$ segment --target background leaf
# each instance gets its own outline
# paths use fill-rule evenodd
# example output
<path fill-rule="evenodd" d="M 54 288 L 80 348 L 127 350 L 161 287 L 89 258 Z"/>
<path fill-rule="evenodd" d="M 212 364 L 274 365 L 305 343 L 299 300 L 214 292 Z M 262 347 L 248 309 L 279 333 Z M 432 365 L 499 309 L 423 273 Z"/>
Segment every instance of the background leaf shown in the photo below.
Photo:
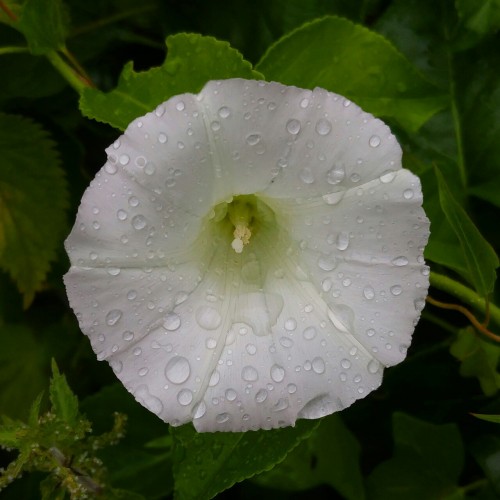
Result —
<path fill-rule="evenodd" d="M 394 453 L 393 457 L 377 467 L 370 476 L 368 480 L 369 499 L 398 500 L 402 498 L 409 500 L 451 498 L 458 493 L 457 483 L 464 463 L 464 450 L 458 429 L 454 424 L 437 425 L 431 424 L 401 413 L 396 413 L 393 418 Z"/>
<path fill-rule="evenodd" d="M 325 17 L 302 26 L 280 40 L 269 49 L 256 67 L 268 79 L 303 88 L 311 88 L 319 86 L 348 97 L 368 111 L 378 116 L 394 117 L 405 127 L 412 131 L 416 130 L 445 105 L 445 101 L 439 91 L 426 81 L 403 55 L 382 36 L 346 19 L 335 17 Z"/>
<path fill-rule="evenodd" d="M 445 179 L 441 172 L 436 169 L 436 173 L 439 189 L 439 195 L 442 208 L 452 228 L 455 232 L 460 242 L 467 266 L 471 282 L 481 295 L 486 297 L 493 289 L 496 278 L 496 273 L 495 271 L 499 264 L 498 258 L 495 252 L 491 246 L 484 238 L 465 211 L 457 202 L 454 198 L 448 187 Z"/>
<path fill-rule="evenodd" d="M 180 500 L 189 499 L 209 499 L 237 482 L 269 469 L 278 463 L 319 425 L 319 421 L 299 420 L 295 427 L 291 427 L 266 431 L 255 431 L 243 433 L 197 433 L 191 425 L 170 429 L 176 443 L 174 459 L 174 473 L 176 498 Z"/>
<path fill-rule="evenodd" d="M 153 110 L 157 105 L 178 94 L 188 92 L 197 93 L 208 80 L 236 77 L 256 79 L 262 78 L 240 54 L 226 43 L 210 37 L 204 37 L 193 34 L 179 34 L 167 38 L 168 55 L 162 66 L 139 73 L 135 72 L 131 63 L 125 66 L 116 89 L 107 94 L 93 89 L 87 89 L 83 92 L 80 103 L 81 111 L 87 116 L 111 125 L 122 130 L 135 118 Z"/>
<path fill-rule="evenodd" d="M 0 149 L 3 154 L 3 160 L 0 166 L 0 267 L 10 274 L 23 294 L 25 304 L 30 304 L 35 292 L 39 290 L 49 268 L 49 264 L 55 257 L 57 248 L 61 245 L 62 237 L 66 229 L 65 209 L 67 205 L 67 188 L 60 166 L 59 156 L 49 135 L 37 123 L 22 117 L 0 113 Z"/>
<path fill-rule="evenodd" d="M 77 422 L 79 414 L 78 403 L 78 399 L 73 393 L 68 384 L 64 375 L 60 374 L 58 367 L 54 360 L 52 360 L 52 376 L 50 384 L 50 398 L 52 406 L 52 409 L 56 416 L 65 422 L 70 426 L 74 426 Z"/>
<path fill-rule="evenodd" d="M 481 34 L 483 34 L 497 31 L 500 27 L 500 0 L 484 0 L 480 1 L 474 0 L 456 0 L 456 5 L 460 16 L 464 19 L 465 23 L 468 28 Z"/>

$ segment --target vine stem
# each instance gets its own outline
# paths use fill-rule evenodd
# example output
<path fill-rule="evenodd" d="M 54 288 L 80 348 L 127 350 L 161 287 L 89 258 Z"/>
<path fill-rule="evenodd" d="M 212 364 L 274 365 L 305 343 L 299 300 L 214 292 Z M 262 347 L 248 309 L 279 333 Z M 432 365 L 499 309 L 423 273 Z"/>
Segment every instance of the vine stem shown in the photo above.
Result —
<path fill-rule="evenodd" d="M 477 311 L 482 313 L 485 315 L 485 319 L 490 319 L 498 326 L 500 326 L 500 308 L 486 300 L 473 290 L 447 276 L 431 271 L 430 276 L 430 283 L 433 287 L 443 291 L 459 299 L 462 303 L 466 304 Z"/>
<path fill-rule="evenodd" d="M 54 67 L 66 80 L 78 93 L 82 93 L 82 91 L 90 86 L 88 81 L 73 70 L 63 59 L 57 52 L 53 51 L 45 55 Z"/>

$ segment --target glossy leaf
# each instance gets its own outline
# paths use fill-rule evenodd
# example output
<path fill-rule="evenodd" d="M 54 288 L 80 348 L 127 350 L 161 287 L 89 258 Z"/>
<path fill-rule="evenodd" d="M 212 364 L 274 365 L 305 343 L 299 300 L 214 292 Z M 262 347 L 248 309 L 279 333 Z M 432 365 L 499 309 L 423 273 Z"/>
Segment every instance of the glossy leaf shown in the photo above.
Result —
<path fill-rule="evenodd" d="M 368 479 L 368 497 L 374 500 L 398 500 L 402 498 L 406 500 L 419 500 L 423 498 L 453 498 L 453 494 L 458 494 L 458 479 L 464 463 L 464 451 L 462 441 L 457 426 L 453 424 L 435 425 L 401 413 L 395 413 L 393 419 L 394 453 L 392 458 L 377 466 Z"/>
<path fill-rule="evenodd" d="M 451 226 L 455 232 L 460 242 L 465 259 L 472 284 L 481 295 L 486 296 L 492 291 L 496 279 L 496 275 L 495 271 L 499 264 L 498 258 L 494 250 L 481 234 L 466 212 L 457 202 L 449 189 L 445 179 L 439 170 L 435 170 L 438 182 L 441 206 Z"/>
<path fill-rule="evenodd" d="M 66 184 L 60 166 L 60 160 L 51 137 L 36 123 L 20 116 L 0 114 L 0 149 L 3 155 L 0 171 L 0 267 L 11 275 L 24 297 L 25 306 L 31 302 L 36 291 L 39 290 L 48 271 L 50 262 L 55 258 L 57 248 L 61 244 L 66 225 L 64 210 L 67 204 L 67 195 Z"/>
<path fill-rule="evenodd" d="M 81 96 L 80 109 L 84 115 L 111 125 L 122 130 L 135 118 L 153 110 L 156 106 L 174 95 L 187 92 L 197 93 L 208 80 L 238 77 L 259 79 L 263 76 L 252 70 L 251 64 L 244 60 L 241 54 L 226 43 L 213 38 L 192 34 L 178 34 L 167 38 L 168 55 L 163 65 L 144 72 L 135 72 L 131 63 L 126 65 L 121 75 L 117 88 L 107 94 L 94 89 L 86 89 Z"/>
<path fill-rule="evenodd" d="M 319 425 L 318 420 L 299 420 L 295 427 L 264 431 L 255 431 L 243 433 L 197 433 L 191 425 L 170 429 L 176 443 L 174 461 L 175 492 L 177 500 L 192 499 L 209 499 L 236 483 L 272 467 L 278 463 Z"/>
<path fill-rule="evenodd" d="M 350 98 L 366 110 L 378 116 L 391 117 L 396 118 L 407 130 L 415 131 L 447 103 L 437 90 L 423 78 L 411 64 L 390 42 L 380 35 L 361 26 L 339 17 L 326 17 L 306 24 L 287 35 L 273 45 L 262 58 L 256 68 L 264 74 L 268 80 L 274 80 L 304 88 L 322 87 Z"/>

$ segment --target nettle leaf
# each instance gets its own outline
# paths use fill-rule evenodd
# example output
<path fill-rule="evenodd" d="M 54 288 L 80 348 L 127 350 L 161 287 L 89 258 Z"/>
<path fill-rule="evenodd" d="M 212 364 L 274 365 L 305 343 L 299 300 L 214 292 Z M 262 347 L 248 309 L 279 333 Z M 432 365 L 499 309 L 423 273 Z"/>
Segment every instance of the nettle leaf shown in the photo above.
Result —
<path fill-rule="evenodd" d="M 319 424 L 319 421 L 300 420 L 294 427 L 265 431 L 261 430 L 243 433 L 197 433 L 191 425 L 170 429 L 175 442 L 174 469 L 175 491 L 177 500 L 192 499 L 209 499 L 238 482 L 270 469 L 285 458 L 288 452 L 295 448 L 302 440 L 308 437 Z"/>
<path fill-rule="evenodd" d="M 31 52 L 36 55 L 42 55 L 54 50 L 58 50 L 64 48 L 68 25 L 68 16 L 63 4 L 62 0 L 27 0 L 24 4 L 19 22 L 19 28 L 23 33 L 27 40 Z"/>
<path fill-rule="evenodd" d="M 500 387 L 500 374 L 497 369 L 500 361 L 500 349 L 498 346 L 485 341 L 476 334 L 472 328 L 468 328 L 459 331 L 457 338 L 450 347 L 450 353 L 456 358 L 461 361 L 460 374 L 464 377 L 473 377 L 477 378 L 484 393 L 489 396 L 494 395 Z"/>
<path fill-rule="evenodd" d="M 70 388 L 64 375 L 60 374 L 58 367 L 54 360 L 52 360 L 52 375 L 49 392 L 53 411 L 56 415 L 59 418 L 71 426 L 77 423 L 79 416 L 78 400 Z"/>
<path fill-rule="evenodd" d="M 338 414 L 333 414 L 323 419 L 321 424 L 311 435 L 288 454 L 285 460 L 271 470 L 256 477 L 254 481 L 263 486 L 280 489 L 285 491 L 306 490 L 322 484 L 328 484 L 338 491 L 347 500 L 361 500 L 365 498 L 363 483 L 359 460 L 361 448 L 357 440 L 345 425 Z"/>
<path fill-rule="evenodd" d="M 66 183 L 60 165 L 60 159 L 50 136 L 36 123 L 29 119 L 19 116 L 0 113 L 0 151 L 2 151 L 2 162 L 0 166 L 0 267 L 11 275 L 19 290 L 23 293 L 25 306 L 29 305 L 35 293 L 41 286 L 66 230 L 65 210 L 68 197 Z"/>
<path fill-rule="evenodd" d="M 34 399 L 43 391 L 48 381 L 48 377 L 45 371 L 47 356 L 43 345 L 36 338 L 31 329 L 23 325 L 3 325 L 0 329 L 0 384 L 1 389 L 0 394 L 0 413 L 4 413 L 13 418 L 26 417 Z"/>
<path fill-rule="evenodd" d="M 465 211 L 455 199 L 450 190 L 442 173 L 436 168 L 439 191 L 439 197 L 442 209 L 460 242 L 467 266 L 471 282 L 479 293 L 485 297 L 492 292 L 496 278 L 496 269 L 499 265 L 499 260 L 494 250 L 488 242 L 486 241 Z"/>
<path fill-rule="evenodd" d="M 193 34 L 180 33 L 167 38 L 168 55 L 163 65 L 144 72 L 135 72 L 132 63 L 128 63 L 121 74 L 117 88 L 107 94 L 94 89 L 85 89 L 80 98 L 80 109 L 85 116 L 111 125 L 121 130 L 125 129 L 132 120 L 153 110 L 157 105 L 178 94 L 188 92 L 198 93 L 208 80 L 236 77 L 262 79 L 262 75 L 252 69 L 251 64 L 243 59 L 243 56 L 226 42 L 219 41 L 214 38 Z"/>
<path fill-rule="evenodd" d="M 350 98 L 366 110 L 378 116 L 392 117 L 410 131 L 416 131 L 432 116 L 446 105 L 446 101 L 439 91 L 424 79 L 412 64 L 384 37 L 360 25 L 339 17 L 326 17 L 306 24 L 287 35 L 271 46 L 256 67 L 269 80 L 274 80 L 304 88 L 322 87 Z"/>
<path fill-rule="evenodd" d="M 368 495 L 371 500 L 398 500 L 402 498 L 406 500 L 419 500 L 423 498 L 451 498 L 460 491 L 457 484 L 464 462 L 464 450 L 462 440 L 457 426 L 453 424 L 437 425 L 431 424 L 401 413 L 394 413 L 393 420 L 394 454 L 392 458 L 377 466 L 368 479 Z"/>
<path fill-rule="evenodd" d="M 463 19 L 467 28 L 480 34 L 494 33 L 500 29 L 500 0 L 455 0 L 457 9 L 460 17 Z"/>

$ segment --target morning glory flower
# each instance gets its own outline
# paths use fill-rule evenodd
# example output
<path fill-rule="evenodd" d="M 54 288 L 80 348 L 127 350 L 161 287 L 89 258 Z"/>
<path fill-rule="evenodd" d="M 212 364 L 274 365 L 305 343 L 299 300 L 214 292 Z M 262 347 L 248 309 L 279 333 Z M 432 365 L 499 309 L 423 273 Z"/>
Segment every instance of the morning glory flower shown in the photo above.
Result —
<path fill-rule="evenodd" d="M 428 270 L 422 257 L 430 227 L 422 207 L 420 180 L 401 166 L 401 148 L 387 126 L 345 98 L 318 88 L 311 91 L 274 83 L 234 79 L 208 82 L 198 95 L 186 94 L 173 97 L 148 114 L 133 121 L 122 136 L 107 150 L 108 160 L 84 194 L 73 230 L 65 243 L 72 265 L 64 280 L 71 305 L 99 360 L 107 360 L 120 380 L 141 404 L 174 426 L 192 421 L 197 431 L 239 431 L 275 428 L 294 424 L 298 418 L 315 419 L 347 407 L 380 386 L 383 369 L 403 361 L 428 290 Z"/>

